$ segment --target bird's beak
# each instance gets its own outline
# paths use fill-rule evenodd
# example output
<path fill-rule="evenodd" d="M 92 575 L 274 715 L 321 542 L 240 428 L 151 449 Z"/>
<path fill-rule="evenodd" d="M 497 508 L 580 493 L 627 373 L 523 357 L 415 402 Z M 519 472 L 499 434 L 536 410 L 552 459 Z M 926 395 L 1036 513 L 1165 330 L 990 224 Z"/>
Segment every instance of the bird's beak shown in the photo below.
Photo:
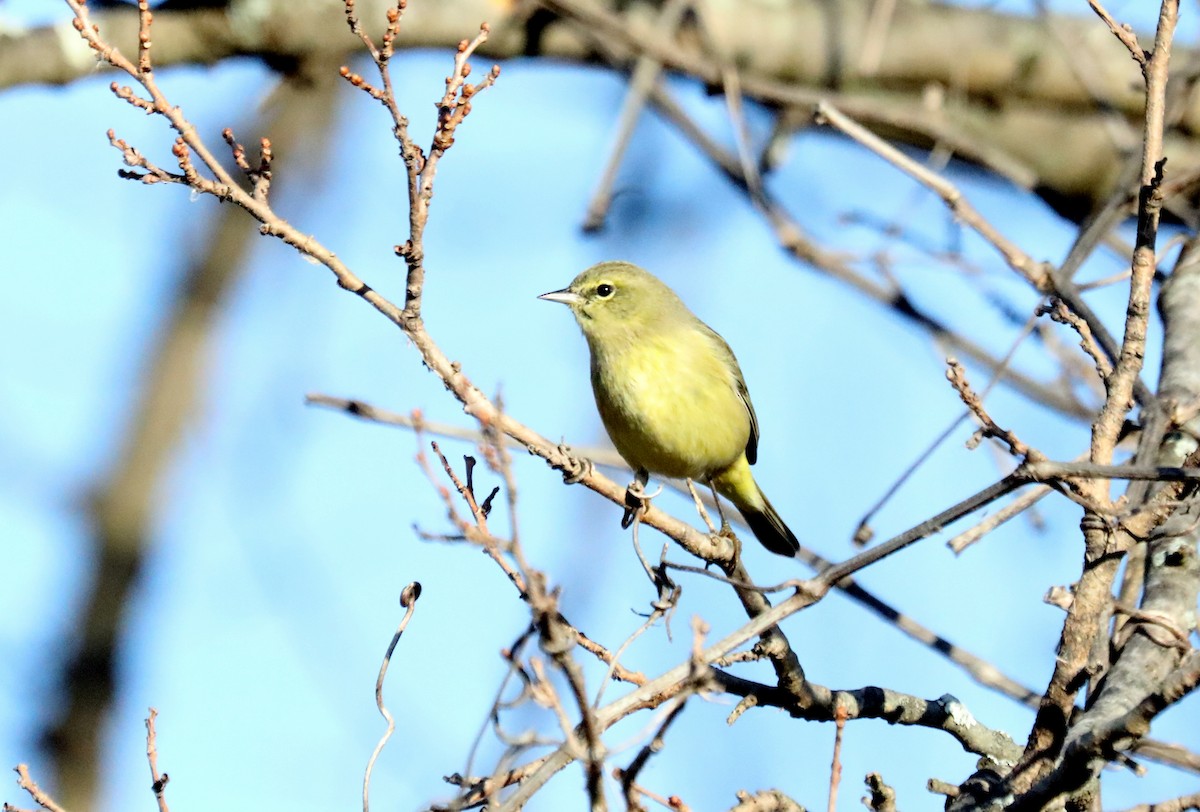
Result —
<path fill-rule="evenodd" d="M 563 289 L 557 291 L 549 292 L 541 295 L 537 298 L 544 300 L 561 303 L 571 306 L 583 303 L 584 297 L 567 289 Z"/>

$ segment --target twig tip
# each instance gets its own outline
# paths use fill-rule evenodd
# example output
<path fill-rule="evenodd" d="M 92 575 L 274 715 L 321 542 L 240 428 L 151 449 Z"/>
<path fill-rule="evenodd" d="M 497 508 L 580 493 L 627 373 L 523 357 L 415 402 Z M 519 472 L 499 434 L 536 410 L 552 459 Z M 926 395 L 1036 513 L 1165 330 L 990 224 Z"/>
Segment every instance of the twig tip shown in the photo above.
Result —
<path fill-rule="evenodd" d="M 400 597 L 400 603 L 403 608 L 407 608 L 414 604 L 420 597 L 422 590 L 421 584 L 417 581 L 413 581 L 406 586 L 402 591 Z"/>

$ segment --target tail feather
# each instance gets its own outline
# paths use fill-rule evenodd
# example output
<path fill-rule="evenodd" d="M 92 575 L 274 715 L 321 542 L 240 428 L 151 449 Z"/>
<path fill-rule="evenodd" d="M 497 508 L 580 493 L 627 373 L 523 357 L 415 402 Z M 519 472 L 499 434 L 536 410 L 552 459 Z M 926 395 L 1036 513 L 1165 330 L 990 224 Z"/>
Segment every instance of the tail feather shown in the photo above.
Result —
<path fill-rule="evenodd" d="M 750 506 L 738 507 L 754 535 L 767 550 L 786 557 L 794 557 L 799 550 L 799 542 L 760 489 L 758 493 L 762 501 L 762 509 L 756 509 Z"/>
<path fill-rule="evenodd" d="M 747 459 L 744 454 L 730 466 L 717 474 L 711 480 L 717 491 L 731 501 L 739 510 L 757 539 L 770 551 L 783 556 L 794 557 L 799 550 L 799 542 L 787 526 L 753 479 Z"/>

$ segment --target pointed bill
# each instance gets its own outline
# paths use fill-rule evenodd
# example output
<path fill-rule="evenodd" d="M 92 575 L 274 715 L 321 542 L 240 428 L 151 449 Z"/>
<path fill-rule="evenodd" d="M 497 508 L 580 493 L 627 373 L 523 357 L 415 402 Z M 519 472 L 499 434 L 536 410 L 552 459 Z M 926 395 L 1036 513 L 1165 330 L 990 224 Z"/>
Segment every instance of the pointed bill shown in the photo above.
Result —
<path fill-rule="evenodd" d="M 567 289 L 557 290 L 540 295 L 539 299 L 571 305 L 581 304 L 585 299 L 580 295 Z"/>

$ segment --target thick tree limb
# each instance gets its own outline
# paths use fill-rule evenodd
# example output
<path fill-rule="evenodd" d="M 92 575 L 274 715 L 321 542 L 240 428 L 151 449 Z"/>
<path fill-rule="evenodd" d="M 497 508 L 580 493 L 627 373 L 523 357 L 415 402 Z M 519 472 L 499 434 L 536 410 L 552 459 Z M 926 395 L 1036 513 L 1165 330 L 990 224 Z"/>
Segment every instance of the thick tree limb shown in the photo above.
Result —
<path fill-rule="evenodd" d="M 919 146 L 946 143 L 960 157 L 980 163 L 1025 188 L 1032 188 L 1077 220 L 1105 201 L 1118 183 L 1126 144 L 1136 140 L 1143 99 L 1131 86 L 1137 69 L 1107 32 L 1088 18 L 1052 18 L 1052 23 L 980 9 L 911 2 L 899 2 L 876 58 L 865 71 L 859 50 L 880 37 L 868 37 L 872 4 L 866 0 L 842 0 L 833 16 L 825 3 L 747 4 L 733 0 L 709 0 L 704 11 L 720 47 L 741 70 L 745 95 L 771 105 L 807 107 L 824 97 L 883 136 Z M 212 64 L 231 58 L 254 57 L 285 67 L 315 56 L 348 61 L 360 45 L 345 29 L 340 2 L 233 1 L 227 7 L 156 11 L 155 65 Z M 560 19 L 531 18 L 528 4 L 498 4 L 482 0 L 444 0 L 412 10 L 397 40 L 397 48 L 455 47 L 464 26 L 487 20 L 494 31 L 484 53 L 494 58 L 545 57 L 593 63 L 597 56 L 586 38 Z M 674 39 L 655 34 L 653 6 L 588 0 L 543 0 L 557 14 L 581 19 L 613 39 L 630 62 L 647 53 L 670 70 L 690 74 L 715 87 L 721 83 L 717 67 L 702 54 L 698 38 L 684 32 Z M 62 25 L 0 36 L 0 88 L 31 84 L 64 84 L 93 74 L 96 61 Z M 1200 166 L 1200 99 L 1194 99 L 1166 135 L 1165 150 L 1176 170 Z M 137 22 L 132 8 L 97 11 L 93 17 L 124 52 L 133 54 Z M 946 91 L 937 116 L 928 115 L 926 90 L 933 84 Z M 1117 144 L 1110 134 L 1115 111 L 1129 128 L 1129 140 Z M 362 3 L 363 24 L 383 19 L 382 4 Z M 1092 54 L 1085 82 L 1073 60 L 1081 50 Z"/>

